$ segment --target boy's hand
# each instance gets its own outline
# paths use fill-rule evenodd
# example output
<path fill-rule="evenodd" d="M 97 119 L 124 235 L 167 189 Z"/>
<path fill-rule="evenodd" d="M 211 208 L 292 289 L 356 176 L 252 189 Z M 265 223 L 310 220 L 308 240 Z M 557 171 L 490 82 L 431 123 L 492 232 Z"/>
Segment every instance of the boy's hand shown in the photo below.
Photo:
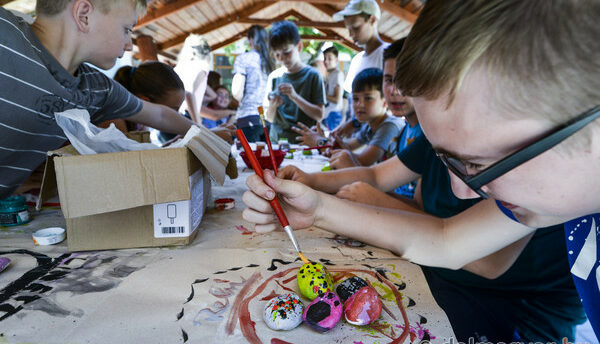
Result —
<path fill-rule="evenodd" d="M 340 126 L 339 125 L 337 129 L 332 132 L 333 135 L 341 137 L 348 137 L 352 135 L 354 133 L 355 129 L 353 125 L 352 120 L 348 120 Z"/>
<path fill-rule="evenodd" d="M 283 98 L 279 95 L 274 95 L 271 97 L 269 97 L 269 108 L 271 108 L 275 109 L 284 103 L 284 102 Z"/>
<path fill-rule="evenodd" d="M 279 170 L 277 177 L 288 180 L 296 181 L 308 186 L 312 188 L 310 174 L 304 172 L 295 166 L 289 165 Z"/>
<path fill-rule="evenodd" d="M 281 227 L 268 200 L 278 197 L 292 228 L 297 229 L 307 228 L 314 224 L 317 210 L 321 202 L 320 197 L 318 192 L 300 183 L 276 178 L 271 170 L 264 170 L 265 182 L 255 174 L 248 177 L 246 183 L 250 190 L 245 192 L 242 199 L 248 208 L 243 211 L 243 219 L 256 224 L 254 229 L 258 232 L 268 232 Z"/>
<path fill-rule="evenodd" d="M 317 146 L 319 141 L 326 140 L 325 136 L 319 124 L 316 125 L 316 130 L 312 130 L 302 123 L 298 121 L 297 126 L 293 126 L 291 129 L 302 136 L 295 137 L 296 139 L 301 144 L 309 146 Z"/>
<path fill-rule="evenodd" d="M 231 124 L 223 124 L 223 125 L 210 129 L 210 130 L 224 140 L 231 144 L 233 143 L 233 136 L 235 132 L 235 128 L 236 127 Z"/>
<path fill-rule="evenodd" d="M 364 182 L 359 181 L 351 184 L 345 185 L 338 191 L 336 195 L 337 197 L 355 202 L 358 202 L 375 206 L 386 207 L 387 205 L 385 201 L 385 194 L 376 188 L 369 184 Z M 382 201 L 382 196 L 384 196 Z"/>
<path fill-rule="evenodd" d="M 278 86 L 278 90 L 282 95 L 286 95 L 293 101 L 298 95 L 292 85 L 288 83 L 283 83 L 279 85 Z"/>
<path fill-rule="evenodd" d="M 340 169 L 349 167 L 362 166 L 356 159 L 350 150 L 344 149 L 339 150 L 333 150 L 331 156 L 329 160 L 331 169 Z"/>

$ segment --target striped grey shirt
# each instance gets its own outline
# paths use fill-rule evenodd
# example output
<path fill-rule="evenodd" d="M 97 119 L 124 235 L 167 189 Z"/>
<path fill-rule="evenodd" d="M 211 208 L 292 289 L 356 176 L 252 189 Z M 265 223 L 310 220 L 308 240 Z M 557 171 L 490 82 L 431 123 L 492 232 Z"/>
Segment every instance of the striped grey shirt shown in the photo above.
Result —
<path fill-rule="evenodd" d="M 55 121 L 54 113 L 76 108 L 85 109 L 89 112 L 93 123 L 98 123 L 111 119 L 130 116 L 139 112 L 142 107 L 141 101 L 116 82 L 89 66 L 82 64 L 74 75 L 69 74 L 50 53 L 45 49 L 28 24 L 4 9 L 0 7 L 0 199 L 8 196 L 45 160 L 47 151 L 56 149 L 62 146 L 67 139 Z"/>

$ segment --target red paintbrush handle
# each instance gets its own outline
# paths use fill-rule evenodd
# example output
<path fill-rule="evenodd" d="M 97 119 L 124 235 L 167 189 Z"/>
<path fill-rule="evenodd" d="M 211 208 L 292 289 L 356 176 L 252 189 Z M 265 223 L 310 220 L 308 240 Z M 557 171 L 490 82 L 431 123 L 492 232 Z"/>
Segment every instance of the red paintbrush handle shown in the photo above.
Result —
<path fill-rule="evenodd" d="M 277 167 L 270 138 L 266 127 L 263 126 L 263 130 L 265 135 L 265 138 L 270 156 L 274 173 L 275 173 L 276 176 L 278 173 Z"/>
<path fill-rule="evenodd" d="M 264 175 L 262 169 L 243 132 L 241 129 L 237 129 L 236 131 L 238 139 L 239 139 L 250 162 L 255 172 L 260 178 L 264 180 Z M 275 213 L 283 227 L 290 225 L 284 213 L 279 201 L 276 197 L 269 201 Z"/>

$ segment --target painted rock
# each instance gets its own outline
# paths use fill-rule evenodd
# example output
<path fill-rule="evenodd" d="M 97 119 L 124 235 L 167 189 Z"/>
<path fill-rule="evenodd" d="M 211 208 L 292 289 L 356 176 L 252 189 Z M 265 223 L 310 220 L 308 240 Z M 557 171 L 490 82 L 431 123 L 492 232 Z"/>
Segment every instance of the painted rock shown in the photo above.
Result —
<path fill-rule="evenodd" d="M 360 289 L 348 298 L 344 305 L 344 315 L 347 322 L 354 325 L 367 325 L 379 318 L 382 308 L 382 304 L 375 289 L 369 286 L 367 286 Z"/>
<path fill-rule="evenodd" d="M 318 295 L 333 291 L 333 280 L 331 276 L 323 265 L 312 261 L 311 263 L 303 265 L 299 270 L 297 276 L 297 281 L 300 292 L 305 297 L 310 300 L 314 300 Z"/>
<path fill-rule="evenodd" d="M 0 257 L 0 272 L 4 270 L 10 263 L 12 261 L 8 258 L 4 257 Z"/>
<path fill-rule="evenodd" d="M 280 295 L 270 300 L 265 307 L 264 312 L 264 321 L 268 327 L 274 330 L 289 330 L 293 329 L 302 323 L 304 306 L 298 295 L 292 293 Z"/>
<path fill-rule="evenodd" d="M 334 327 L 339 321 L 343 312 L 342 303 L 337 295 L 331 291 L 324 294 L 321 294 L 313 301 L 306 308 L 303 315 L 303 319 L 307 324 L 308 326 L 317 331 L 322 333 L 328 331 Z"/>
<path fill-rule="evenodd" d="M 366 281 L 359 277 L 355 276 L 347 279 L 338 284 L 336 288 L 336 292 L 339 297 L 344 304 L 348 298 L 355 293 L 360 289 L 368 285 Z"/>

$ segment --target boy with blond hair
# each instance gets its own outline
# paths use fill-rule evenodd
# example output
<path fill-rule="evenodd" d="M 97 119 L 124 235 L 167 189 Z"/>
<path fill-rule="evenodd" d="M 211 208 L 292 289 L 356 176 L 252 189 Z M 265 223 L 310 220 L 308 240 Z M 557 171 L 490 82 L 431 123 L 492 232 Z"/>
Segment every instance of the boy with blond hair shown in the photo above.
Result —
<path fill-rule="evenodd" d="M 8 197 L 45 159 L 47 151 L 59 148 L 67 139 L 53 117 L 55 113 L 77 108 L 88 110 L 93 124 L 116 118 L 122 118 L 173 133 L 184 134 L 193 123 L 168 107 L 154 104 L 136 98 L 120 85 L 86 63 L 105 69 L 111 68 L 124 51 L 132 49 L 131 33 L 139 15 L 146 9 L 146 0 L 38 0 L 36 4 L 37 17 L 32 26 L 0 7 L 0 100 L 0 198 Z"/>

